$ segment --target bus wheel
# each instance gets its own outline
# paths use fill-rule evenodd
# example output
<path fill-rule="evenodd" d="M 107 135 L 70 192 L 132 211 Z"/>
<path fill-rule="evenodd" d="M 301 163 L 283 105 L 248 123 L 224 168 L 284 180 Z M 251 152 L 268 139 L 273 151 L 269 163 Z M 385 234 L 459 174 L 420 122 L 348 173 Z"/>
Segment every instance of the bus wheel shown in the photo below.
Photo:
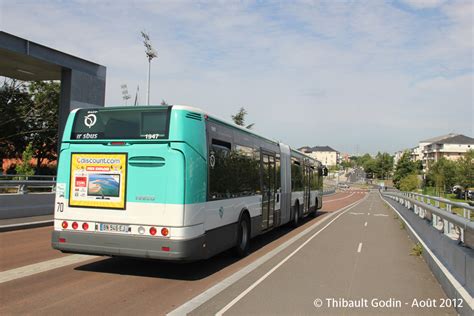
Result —
<path fill-rule="evenodd" d="M 247 214 L 244 214 L 241 218 L 238 224 L 238 235 L 237 244 L 235 248 L 235 252 L 237 256 L 242 257 L 246 256 L 249 252 L 250 234 L 250 222 L 249 218 Z"/>
<path fill-rule="evenodd" d="M 314 209 L 310 214 L 311 217 L 314 218 L 315 218 L 317 214 L 318 204 L 318 200 L 316 197 Z"/>
<path fill-rule="evenodd" d="M 296 202 L 294 208 L 292 224 L 293 225 L 291 226 L 295 228 L 299 226 L 299 218 L 300 220 L 299 211 L 299 202 Z"/>

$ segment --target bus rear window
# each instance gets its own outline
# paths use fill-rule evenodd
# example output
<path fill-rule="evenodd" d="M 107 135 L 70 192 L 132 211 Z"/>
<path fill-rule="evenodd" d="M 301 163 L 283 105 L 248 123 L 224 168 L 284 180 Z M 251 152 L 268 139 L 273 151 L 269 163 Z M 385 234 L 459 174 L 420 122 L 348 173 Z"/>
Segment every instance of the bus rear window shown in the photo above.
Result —
<path fill-rule="evenodd" d="M 139 109 L 135 108 L 125 109 L 121 108 L 84 109 L 79 110 L 76 114 L 72 132 L 71 139 L 76 140 L 115 139 L 168 139 L 169 127 L 170 107 L 166 107 L 161 109 Z"/>

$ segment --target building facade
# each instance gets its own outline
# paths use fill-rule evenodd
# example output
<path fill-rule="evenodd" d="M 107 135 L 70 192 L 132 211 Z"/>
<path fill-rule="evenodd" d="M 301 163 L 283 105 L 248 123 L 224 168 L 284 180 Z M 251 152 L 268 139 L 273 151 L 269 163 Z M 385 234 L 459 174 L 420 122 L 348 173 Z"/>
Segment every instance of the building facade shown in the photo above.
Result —
<path fill-rule="evenodd" d="M 428 170 L 430 165 L 442 158 L 454 161 L 462 157 L 466 153 L 470 150 L 474 150 L 474 138 L 469 137 L 464 135 L 456 135 L 451 137 L 445 138 L 429 144 L 424 147 L 423 154 L 423 158 L 422 162 L 424 170 Z"/>
<path fill-rule="evenodd" d="M 340 163 L 340 153 L 334 149 L 329 146 L 315 146 L 313 147 L 305 146 L 298 149 L 300 151 L 318 160 L 323 164 L 327 166 L 334 166 Z"/>
<path fill-rule="evenodd" d="M 411 159 L 413 161 L 421 161 L 423 166 L 423 171 L 427 172 L 432 164 L 443 157 L 450 160 L 457 160 L 470 150 L 474 150 L 474 138 L 473 138 L 460 134 L 452 133 L 420 141 L 417 147 L 412 148 L 409 150 Z M 401 157 L 403 151 L 395 153 L 397 154 Z"/>

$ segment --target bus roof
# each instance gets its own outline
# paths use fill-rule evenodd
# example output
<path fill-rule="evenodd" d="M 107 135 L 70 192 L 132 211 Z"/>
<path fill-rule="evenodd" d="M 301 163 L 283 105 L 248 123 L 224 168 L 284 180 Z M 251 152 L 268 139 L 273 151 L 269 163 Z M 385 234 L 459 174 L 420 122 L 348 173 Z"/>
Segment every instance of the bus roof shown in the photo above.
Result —
<path fill-rule="evenodd" d="M 179 110 L 183 110 L 198 113 L 208 117 L 208 118 L 226 125 L 232 128 L 238 129 L 246 133 L 256 136 L 260 138 L 274 143 L 278 145 L 280 142 L 263 136 L 253 131 L 241 126 L 234 123 L 228 120 L 223 119 L 217 116 L 210 114 L 206 112 L 200 108 L 195 107 L 186 105 L 141 105 L 137 106 L 116 106 L 106 107 L 109 108 L 140 109 L 147 108 L 145 109 L 155 108 L 159 108 L 171 106 L 173 111 L 173 109 Z M 316 159 L 294 149 L 290 146 L 292 154 L 293 153 L 312 160 L 317 161 Z M 101 108 L 97 108 L 98 110 Z"/>

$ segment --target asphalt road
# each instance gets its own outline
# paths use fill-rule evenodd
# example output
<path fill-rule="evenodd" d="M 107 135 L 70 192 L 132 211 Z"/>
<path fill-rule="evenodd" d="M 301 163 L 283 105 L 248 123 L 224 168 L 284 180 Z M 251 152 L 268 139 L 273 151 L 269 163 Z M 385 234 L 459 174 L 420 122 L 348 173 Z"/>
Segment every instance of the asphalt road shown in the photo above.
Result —
<path fill-rule="evenodd" d="M 238 260 L 228 251 L 208 260 L 189 264 L 177 264 L 121 258 L 93 257 L 89 260 L 63 266 L 40 273 L 34 271 L 41 265 L 43 270 L 51 260 L 60 260 L 73 258 L 50 248 L 50 236 L 52 227 L 47 227 L 0 233 L 0 278 L 6 274 L 12 274 L 12 269 L 21 268 L 28 271 L 31 275 L 24 277 L 14 276 L 11 281 L 0 283 L 0 314 L 5 315 L 32 313 L 37 314 L 104 313 L 125 314 L 135 313 L 148 314 L 165 314 L 196 296 L 212 286 L 250 264 L 309 227 L 323 220 L 331 213 L 364 197 L 363 191 L 338 193 L 324 198 L 324 207 L 316 219 L 306 219 L 301 226 L 296 229 L 281 227 L 253 240 L 251 254 L 244 259 Z"/>
<path fill-rule="evenodd" d="M 328 226 L 314 229 L 314 233 L 280 254 L 203 304 L 192 312 L 191 315 L 309 315 L 313 314 L 332 315 L 384 314 L 407 315 L 458 315 L 453 308 L 445 308 L 439 307 L 447 297 L 421 256 L 412 256 L 413 243 L 392 212 L 374 191 L 361 203 L 341 215 Z M 437 307 L 418 307 L 436 301 Z"/>

